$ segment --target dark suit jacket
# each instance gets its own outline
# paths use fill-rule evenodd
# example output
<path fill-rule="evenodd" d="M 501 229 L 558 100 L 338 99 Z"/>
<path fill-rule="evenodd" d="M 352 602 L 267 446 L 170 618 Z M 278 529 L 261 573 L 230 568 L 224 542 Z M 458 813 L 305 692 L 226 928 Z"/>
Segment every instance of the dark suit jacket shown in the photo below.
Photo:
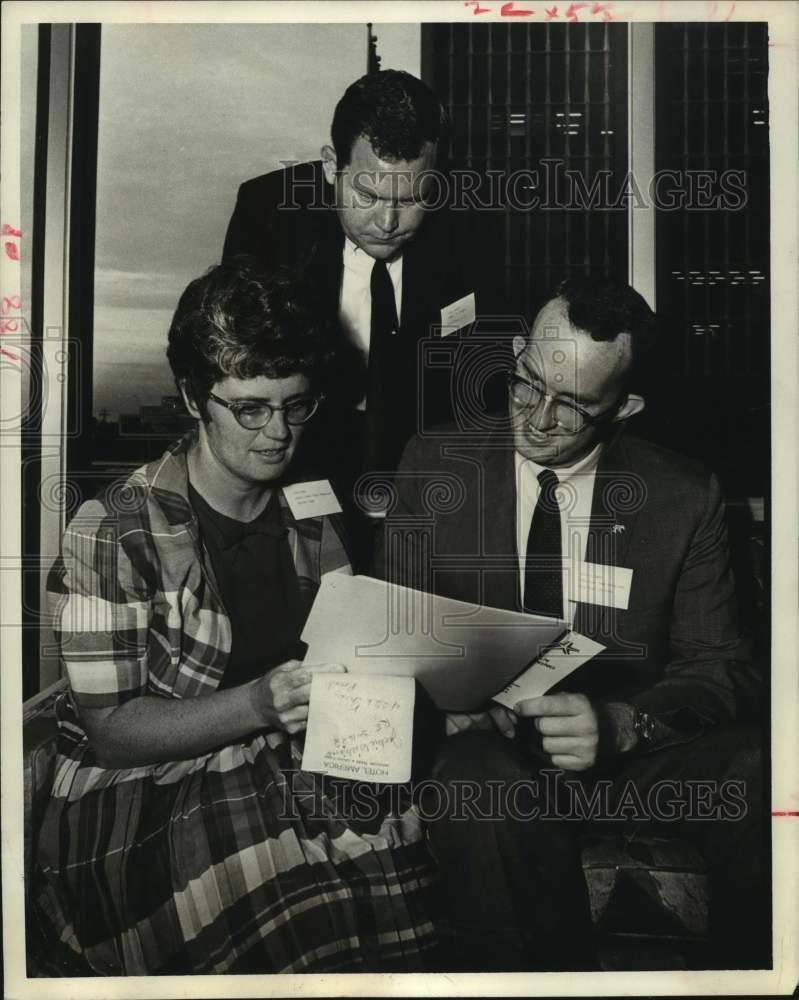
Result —
<path fill-rule="evenodd" d="M 760 679 L 738 626 L 733 577 L 730 573 L 722 498 L 716 478 L 695 462 L 625 434 L 605 447 L 596 475 L 586 561 L 632 568 L 633 576 L 628 610 L 578 604 L 574 627 L 608 648 L 569 677 L 563 686 L 601 700 L 626 700 L 650 712 L 675 731 L 694 733 L 715 722 L 745 717 L 759 709 Z M 508 433 L 498 427 L 487 435 L 468 437 L 449 428 L 437 436 L 413 438 L 406 449 L 395 482 L 397 501 L 387 523 L 387 531 L 407 531 L 416 523 L 415 533 L 432 533 L 430 566 L 420 566 L 421 539 L 415 538 L 416 563 L 386 560 L 384 547 L 377 564 L 383 577 L 461 600 L 521 611 L 517 547 L 513 447 Z"/>
<path fill-rule="evenodd" d="M 394 418 L 391 422 L 392 445 L 398 461 L 404 444 L 414 432 L 452 418 L 454 392 L 451 373 L 456 365 L 462 365 L 465 349 L 474 352 L 474 346 L 453 335 L 428 344 L 436 349 L 434 356 L 420 350 L 420 340 L 434 336 L 434 328 L 441 323 L 441 309 L 474 291 L 478 313 L 485 310 L 488 297 L 496 294 L 498 268 L 478 258 L 473 216 L 446 208 L 429 212 L 416 237 L 403 250 L 403 287 L 400 326 L 391 363 Z M 342 275 L 344 235 L 334 207 L 334 189 L 325 181 L 320 160 L 269 173 L 242 183 L 224 244 L 224 260 L 238 253 L 250 253 L 269 266 L 280 264 L 303 270 L 318 306 L 330 318 L 337 318 Z M 355 371 L 354 357 L 345 349 L 344 365 L 338 368 L 339 399 L 344 409 L 363 395 L 364 373 Z M 490 354 L 502 353 L 495 340 L 478 348 Z"/>

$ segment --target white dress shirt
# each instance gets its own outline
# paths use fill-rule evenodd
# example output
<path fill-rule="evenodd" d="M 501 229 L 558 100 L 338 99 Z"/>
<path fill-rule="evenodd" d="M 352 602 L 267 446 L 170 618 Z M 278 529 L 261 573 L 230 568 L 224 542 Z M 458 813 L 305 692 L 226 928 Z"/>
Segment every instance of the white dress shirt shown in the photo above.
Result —
<path fill-rule="evenodd" d="M 346 337 L 361 351 L 365 364 L 368 360 L 371 326 L 371 298 L 370 283 L 375 260 L 346 237 L 343 252 L 343 273 L 339 306 L 339 315 Z M 394 290 L 397 317 L 401 317 L 402 299 L 402 256 L 386 264 Z M 364 397 L 357 409 L 365 410 L 366 402 Z"/>
<path fill-rule="evenodd" d="M 562 536 L 563 570 L 564 619 L 572 621 L 574 605 L 569 599 L 571 584 L 570 565 L 584 561 L 589 531 L 595 478 L 602 447 L 600 442 L 590 453 L 573 465 L 550 470 L 557 475 L 560 483 L 557 492 L 560 507 Z M 524 594 L 527 541 L 534 511 L 541 490 L 537 477 L 545 467 L 515 452 L 517 550 L 519 563 L 520 593 Z"/>

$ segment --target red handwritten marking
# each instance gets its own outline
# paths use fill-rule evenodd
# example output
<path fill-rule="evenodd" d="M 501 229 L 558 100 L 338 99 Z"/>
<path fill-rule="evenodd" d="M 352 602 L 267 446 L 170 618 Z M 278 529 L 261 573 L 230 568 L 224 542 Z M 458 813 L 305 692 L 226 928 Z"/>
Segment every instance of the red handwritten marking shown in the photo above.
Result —
<path fill-rule="evenodd" d="M 490 12 L 490 8 L 485 7 L 481 7 L 478 0 L 465 0 L 464 6 L 474 6 L 473 14 L 476 15 L 488 12 Z"/>
<path fill-rule="evenodd" d="M 799 811 L 772 811 L 772 817 L 799 817 Z"/>
<path fill-rule="evenodd" d="M 7 255 L 10 259 L 14 261 L 18 261 L 19 257 L 17 248 L 15 243 L 9 242 L 5 242 L 5 250 Z"/>
<path fill-rule="evenodd" d="M 733 2 L 727 15 L 724 20 L 726 21 L 724 22 L 729 22 L 731 18 L 736 6 L 735 2 Z"/>
<path fill-rule="evenodd" d="M 513 0 L 509 0 L 509 2 L 504 3 L 500 12 L 502 17 L 527 16 L 534 14 L 535 10 L 525 9 L 514 9 L 514 5 Z"/>
<path fill-rule="evenodd" d="M 545 12 L 548 19 L 553 19 L 558 17 L 558 7 L 554 6 L 552 9 L 545 8 Z"/>
<path fill-rule="evenodd" d="M 609 9 L 612 4 L 605 4 L 595 3 L 591 9 L 591 14 L 596 15 L 602 13 L 604 21 L 609 21 L 613 19 L 613 16 Z"/>
<path fill-rule="evenodd" d="M 9 297 L 3 297 L 2 301 L 2 305 L 0 305 L 0 313 L 6 315 L 13 310 L 21 310 L 21 297 L 17 295 Z"/>
<path fill-rule="evenodd" d="M 6 223 L 5 222 L 2 226 L 1 234 L 4 236 L 13 236 L 19 238 L 22 236 L 22 232 L 15 229 Z"/>
<path fill-rule="evenodd" d="M 576 3 L 572 2 L 565 13 L 565 17 L 573 21 L 578 21 L 578 11 L 589 5 L 585 3 Z"/>
<path fill-rule="evenodd" d="M 19 357 L 14 354 L 6 349 L 0 345 L 0 355 L 5 356 L 14 361 L 20 361 Z"/>
<path fill-rule="evenodd" d="M 0 334 L 7 333 L 14 333 L 18 331 L 18 324 L 16 320 L 2 320 L 0 323 Z"/>

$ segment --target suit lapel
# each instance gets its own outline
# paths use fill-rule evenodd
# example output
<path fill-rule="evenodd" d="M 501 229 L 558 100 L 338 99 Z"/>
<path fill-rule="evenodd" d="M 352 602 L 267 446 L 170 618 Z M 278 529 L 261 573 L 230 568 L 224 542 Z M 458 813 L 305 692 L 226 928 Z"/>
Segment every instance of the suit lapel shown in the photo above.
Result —
<path fill-rule="evenodd" d="M 332 186 L 325 183 L 324 190 L 324 198 L 329 207 L 324 211 L 319 212 L 319 228 L 315 239 L 314 252 L 316 258 L 314 272 L 316 281 L 334 316 L 338 315 L 340 294 L 343 272 L 343 261 L 344 235 L 334 203 L 334 190 Z"/>
<path fill-rule="evenodd" d="M 489 557 L 491 569 L 485 573 L 484 603 L 490 606 L 511 610 L 520 610 L 518 582 L 518 556 L 516 540 L 516 490 L 513 446 L 502 432 L 495 432 L 490 436 L 487 449 L 484 454 L 482 487 L 483 491 L 482 518 L 484 554 Z"/>

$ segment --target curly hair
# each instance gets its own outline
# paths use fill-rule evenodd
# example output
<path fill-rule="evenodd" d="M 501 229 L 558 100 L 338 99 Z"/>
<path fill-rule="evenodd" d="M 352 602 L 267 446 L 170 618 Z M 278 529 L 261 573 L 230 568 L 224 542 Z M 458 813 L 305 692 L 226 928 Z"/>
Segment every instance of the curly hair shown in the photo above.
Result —
<path fill-rule="evenodd" d="M 365 137 L 379 158 L 393 161 L 417 159 L 425 143 L 438 143 L 446 134 L 448 127 L 448 116 L 442 104 L 426 84 L 405 71 L 384 70 L 362 77 L 349 86 L 336 106 L 331 127 L 331 135 L 339 170 L 349 164 L 353 144 L 361 136 Z"/>
<path fill-rule="evenodd" d="M 275 379 L 301 373 L 318 383 L 334 357 L 329 325 L 307 307 L 310 298 L 304 290 L 302 278 L 295 278 L 284 267 L 267 273 L 254 257 L 240 255 L 212 268 L 189 284 L 180 298 L 169 329 L 167 357 L 178 388 L 186 391 L 205 417 L 208 394 L 215 384 L 228 377 L 247 379 L 263 376 Z"/>

